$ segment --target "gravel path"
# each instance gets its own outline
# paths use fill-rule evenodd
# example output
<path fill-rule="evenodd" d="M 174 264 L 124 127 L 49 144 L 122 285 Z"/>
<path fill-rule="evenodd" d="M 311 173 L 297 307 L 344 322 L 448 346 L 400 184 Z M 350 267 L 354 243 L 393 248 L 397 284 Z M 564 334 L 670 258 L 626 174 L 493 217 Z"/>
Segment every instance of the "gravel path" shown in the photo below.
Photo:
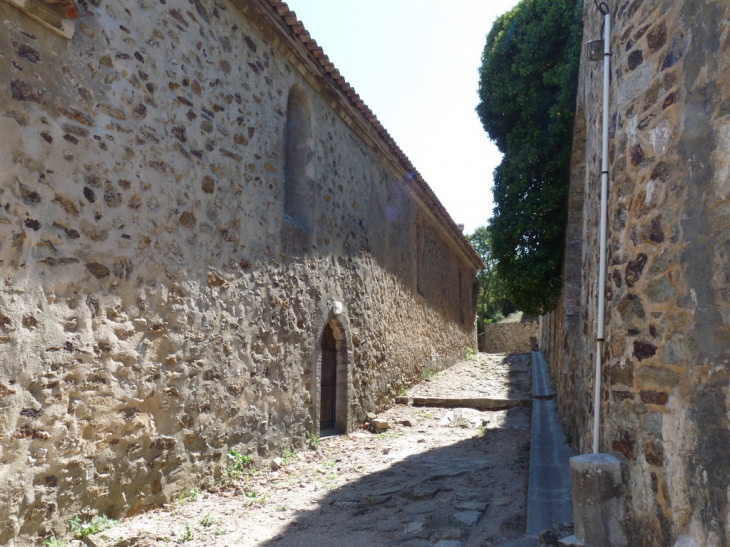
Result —
<path fill-rule="evenodd" d="M 385 545 L 405 545 L 411 547 L 488 547 L 521 536 L 525 530 L 530 428 L 530 410 L 526 406 L 499 411 L 415 407 L 396 405 L 377 417 L 387 421 L 390 427 L 379 435 L 363 428 L 349 435 L 323 438 L 316 450 L 285 454 L 280 469 L 249 472 L 219 491 L 198 493 L 148 513 L 129 518 L 118 525 L 86 539 L 87 544 L 100 547 L 204 546 L 287 547 L 371 547 Z M 413 388 L 412 393 L 428 392 L 432 396 L 453 396 L 455 390 L 480 396 L 529 396 L 529 356 L 480 355 L 442 372 Z"/>

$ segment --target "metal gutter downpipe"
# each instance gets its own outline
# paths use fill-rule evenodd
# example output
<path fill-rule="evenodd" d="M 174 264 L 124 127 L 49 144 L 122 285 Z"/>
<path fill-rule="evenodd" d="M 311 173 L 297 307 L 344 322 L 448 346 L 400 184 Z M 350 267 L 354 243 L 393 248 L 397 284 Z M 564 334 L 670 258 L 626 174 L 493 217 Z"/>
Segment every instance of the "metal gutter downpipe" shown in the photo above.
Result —
<path fill-rule="evenodd" d="M 601 411 L 601 385 L 603 344 L 605 339 L 605 309 L 606 261 L 608 178 L 609 140 L 609 99 L 610 77 L 610 45 L 611 27 L 610 10 L 604 2 L 597 6 L 604 16 L 604 68 L 603 93 L 602 148 L 600 219 L 599 289 L 598 296 L 597 333 L 594 407 L 593 440 L 593 453 L 599 453 L 599 440 Z"/>

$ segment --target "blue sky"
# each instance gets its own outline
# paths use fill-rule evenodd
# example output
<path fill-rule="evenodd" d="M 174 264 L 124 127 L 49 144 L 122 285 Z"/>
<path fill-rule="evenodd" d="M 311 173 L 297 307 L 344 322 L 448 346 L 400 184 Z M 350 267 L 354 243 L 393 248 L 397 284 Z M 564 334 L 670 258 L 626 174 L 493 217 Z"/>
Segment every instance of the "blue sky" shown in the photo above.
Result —
<path fill-rule="evenodd" d="M 492 172 L 502 159 L 484 131 L 474 109 L 478 102 L 478 69 L 486 36 L 496 17 L 515 6 L 518 0 L 366 0 L 286 0 L 289 6 L 346 79 L 375 114 L 434 191 L 456 222 L 465 224 L 467 233 L 486 223 L 492 212 Z"/>

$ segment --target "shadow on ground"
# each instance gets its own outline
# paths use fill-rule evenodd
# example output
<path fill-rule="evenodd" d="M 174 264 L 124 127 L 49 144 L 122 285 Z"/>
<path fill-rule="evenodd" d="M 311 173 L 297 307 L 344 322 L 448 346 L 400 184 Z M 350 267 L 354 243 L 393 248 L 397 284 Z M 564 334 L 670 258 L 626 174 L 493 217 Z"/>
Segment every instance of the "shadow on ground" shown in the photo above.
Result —
<path fill-rule="evenodd" d="M 393 460 L 390 466 L 333 490 L 321 499 L 313 509 L 295 513 L 290 523 L 273 539 L 256 544 L 274 547 L 313 546 L 352 547 L 383 545 L 429 546 L 433 544 L 444 546 L 466 545 L 484 547 L 517 537 L 524 533 L 528 459 L 530 411 L 523 406 L 505 411 L 480 413 L 471 409 L 438 410 L 442 413 L 451 413 L 455 419 L 469 420 L 475 412 L 492 422 L 480 427 L 482 434 L 419 453 L 417 434 L 403 443 L 392 443 L 388 453 L 374 456 Z M 424 409 L 410 409 L 412 413 Z"/>
<path fill-rule="evenodd" d="M 517 399 L 521 398 L 530 399 L 532 390 L 532 368 L 531 357 L 529 353 L 518 353 L 506 355 L 501 365 L 506 369 L 508 380 L 508 397 L 511 399 Z"/>
<path fill-rule="evenodd" d="M 189 547 L 294 547 L 368 547 L 400 544 L 410 547 L 490 547 L 523 535 L 526 527 L 531 408 L 522 405 L 508 410 L 483 411 L 473 408 L 417 407 L 399 404 L 378 415 L 391 426 L 384 434 L 374 434 L 360 429 L 350 435 L 322 438 L 317 451 L 283 454 L 277 471 L 265 469 L 243 476 L 229 488 L 169 504 L 165 507 L 129 518 L 110 529 L 85 539 L 89 545 L 100 547 L 152 547 L 171 544 Z M 523 393 L 530 381 L 529 355 L 483 355 L 437 374 L 427 382 L 438 396 L 459 396 L 471 389 L 491 389 L 495 386 L 512 394 Z"/>

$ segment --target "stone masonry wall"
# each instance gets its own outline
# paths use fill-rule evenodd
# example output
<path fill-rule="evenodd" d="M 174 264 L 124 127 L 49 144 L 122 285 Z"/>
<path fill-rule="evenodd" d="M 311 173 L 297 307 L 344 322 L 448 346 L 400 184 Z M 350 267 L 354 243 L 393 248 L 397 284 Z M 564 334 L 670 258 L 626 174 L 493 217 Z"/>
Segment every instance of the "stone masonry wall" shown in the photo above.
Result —
<path fill-rule="evenodd" d="M 308 68 L 291 63 L 260 22 L 249 21 L 232 3 L 195 0 L 91 0 L 97 17 L 80 20 L 71 41 L 55 35 L 6 2 L 0 2 L 0 462 L 0 544 L 23 544 L 32 536 L 62 532 L 70 515 L 103 513 L 115 517 L 165 502 L 187 487 L 211 485 L 220 474 L 230 447 L 259 459 L 302 444 L 319 429 L 319 345 L 325 324 L 335 325 L 346 346 L 347 428 L 390 404 L 399 388 L 416 382 L 423 366 L 449 366 L 476 344 L 473 297 L 459 290 L 459 273 L 471 290 L 476 267 L 417 198 L 408 174 L 353 131 L 355 114 L 334 110 L 305 77 Z M 313 233 L 299 233 L 283 219 L 284 145 L 288 93 L 296 83 L 304 89 L 312 108 Z M 424 297 L 416 293 L 416 217 L 425 218 Z M 333 313 L 334 302 L 343 303 L 342 314 Z"/>
<path fill-rule="evenodd" d="M 730 224 L 730 76 L 730 5 L 719 1 L 632 0 L 608 2 L 613 16 L 608 249 L 607 326 L 603 371 L 601 450 L 619 455 L 627 462 L 631 545 L 729 546 L 730 542 L 730 445 L 728 353 L 730 346 Z M 581 273 L 566 259 L 564 297 L 557 310 L 541 319 L 540 343 L 549 357 L 562 415 L 578 452 L 590 450 L 597 285 L 602 64 L 588 61 L 584 52 L 581 67 L 566 252 L 580 259 Z M 586 2 L 584 40 L 599 39 L 602 19 L 592 3 Z"/>
<path fill-rule="evenodd" d="M 531 338 L 538 335 L 538 321 L 528 321 L 526 322 L 500 322 L 489 324 L 485 326 L 483 342 L 481 351 L 488 353 L 529 353 L 531 350 Z"/>

